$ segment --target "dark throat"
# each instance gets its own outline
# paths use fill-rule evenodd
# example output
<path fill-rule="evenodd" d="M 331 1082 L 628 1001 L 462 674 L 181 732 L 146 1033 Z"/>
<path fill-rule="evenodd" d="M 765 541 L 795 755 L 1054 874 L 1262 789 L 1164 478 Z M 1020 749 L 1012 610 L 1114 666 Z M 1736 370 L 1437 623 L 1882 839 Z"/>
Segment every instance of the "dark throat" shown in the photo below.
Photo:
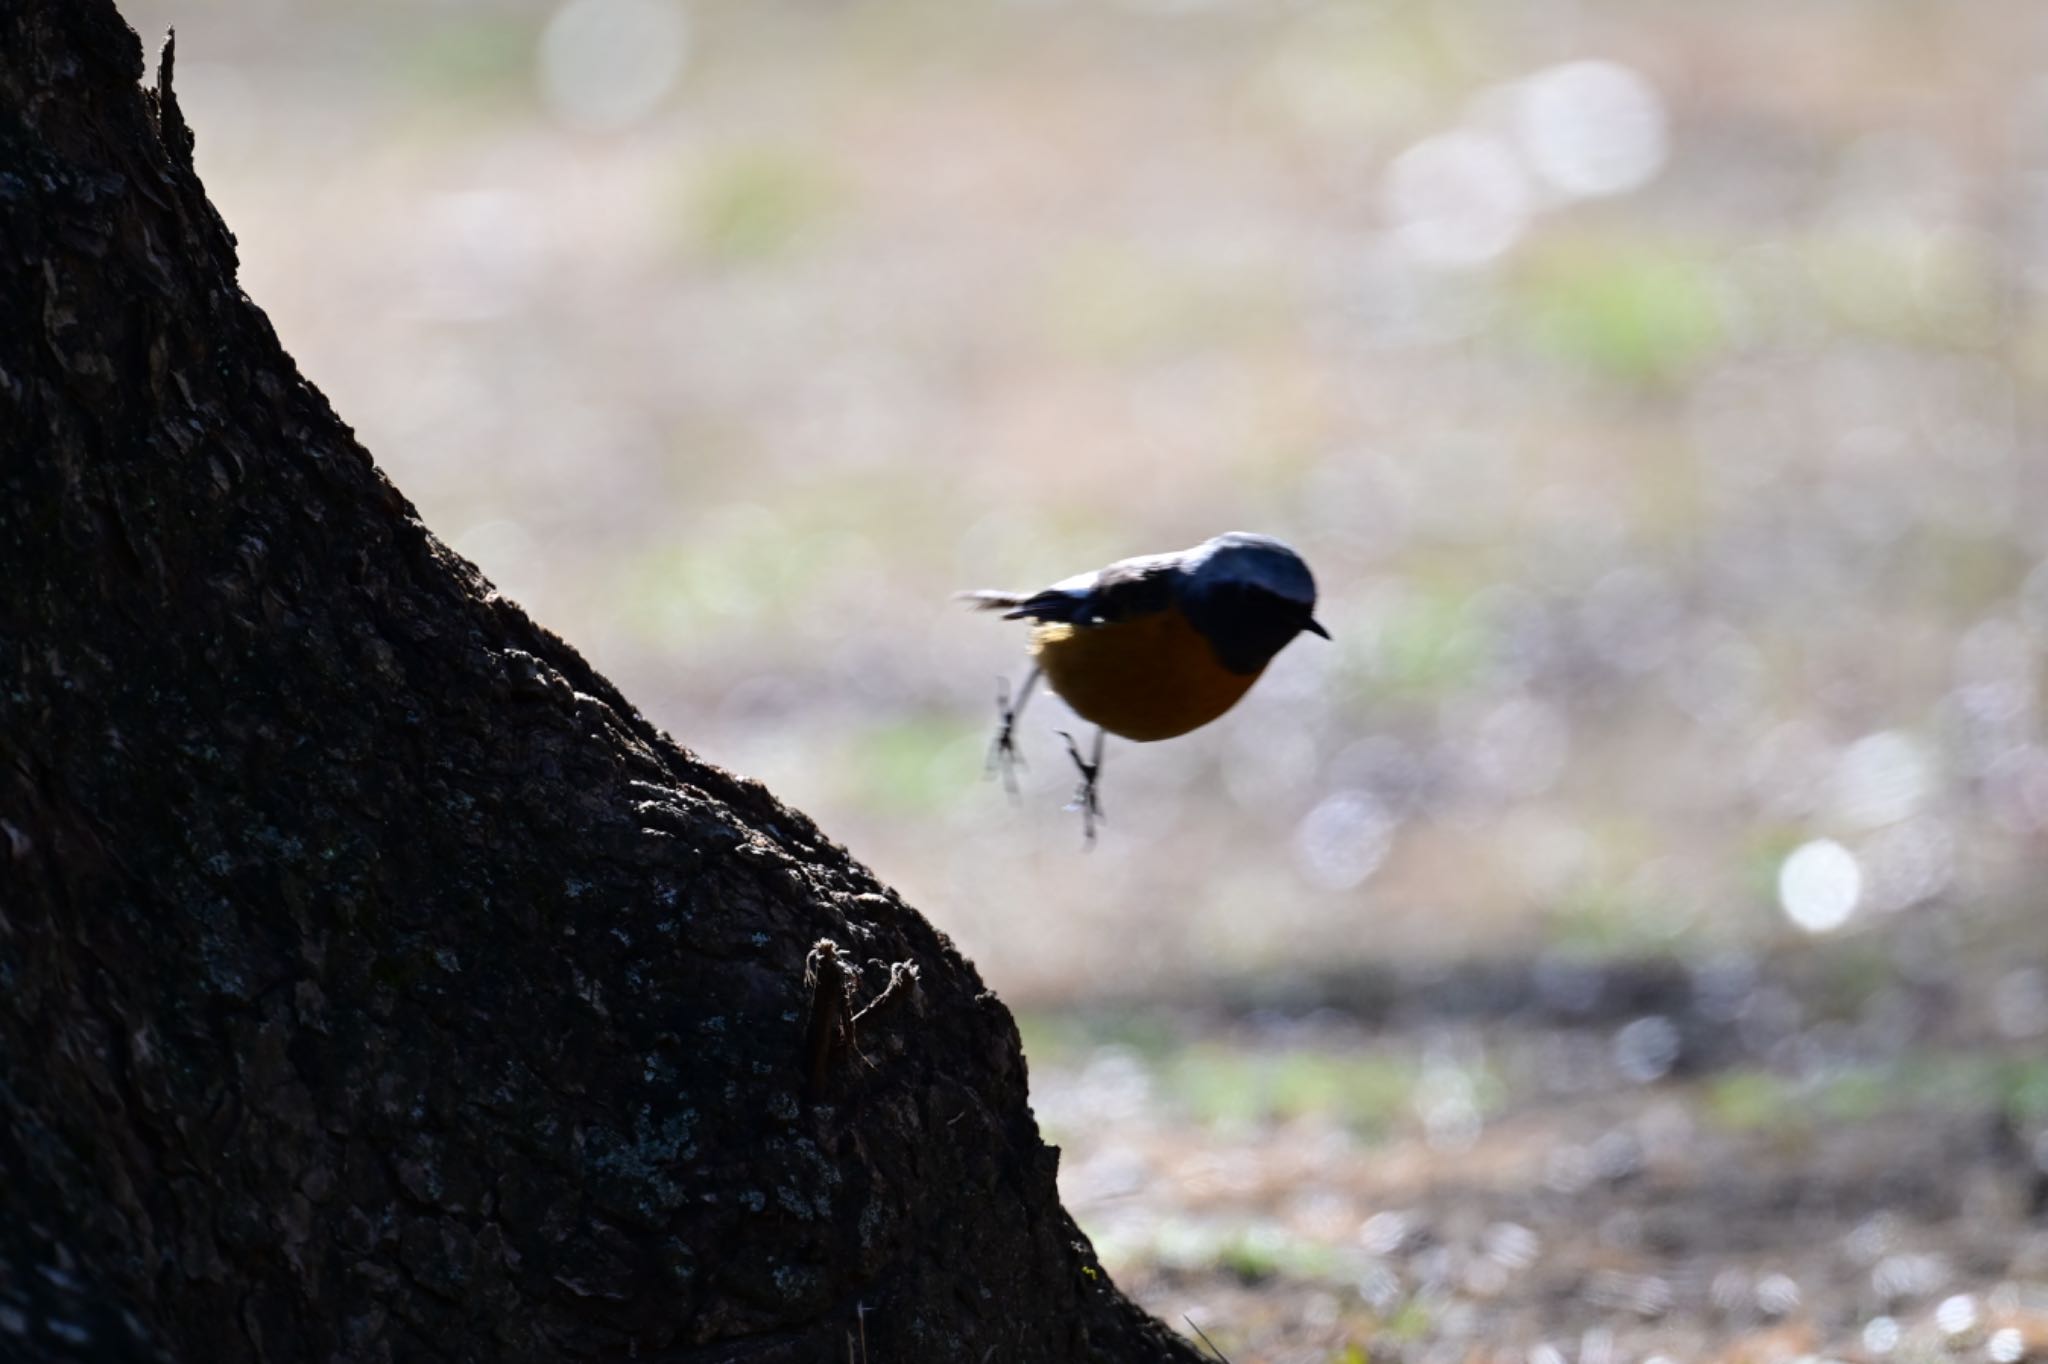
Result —
<path fill-rule="evenodd" d="M 1224 584 L 1187 598 L 1182 607 L 1192 622 L 1209 641 L 1226 670 L 1240 674 L 1254 674 L 1263 669 L 1273 656 L 1304 628 L 1313 608 L 1249 584 Z"/>

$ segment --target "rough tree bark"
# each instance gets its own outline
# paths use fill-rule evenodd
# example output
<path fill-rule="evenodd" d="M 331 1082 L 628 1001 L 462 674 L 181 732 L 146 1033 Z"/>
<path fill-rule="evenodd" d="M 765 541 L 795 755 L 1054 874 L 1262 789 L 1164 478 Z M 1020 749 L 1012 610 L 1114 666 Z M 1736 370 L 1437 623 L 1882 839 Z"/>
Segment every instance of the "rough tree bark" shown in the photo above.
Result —
<path fill-rule="evenodd" d="M 1116 1293 L 1055 1197 L 1055 1153 L 1039 1141 L 1013 1021 L 950 943 L 802 817 L 753 784 L 696 761 L 424 529 L 237 288 L 233 238 L 203 196 L 165 58 L 147 95 L 140 44 L 106 0 L 0 2 L 0 1358 L 335 1361 L 624 1357 L 681 1361 L 1182 1360 L 1195 1354 Z"/>

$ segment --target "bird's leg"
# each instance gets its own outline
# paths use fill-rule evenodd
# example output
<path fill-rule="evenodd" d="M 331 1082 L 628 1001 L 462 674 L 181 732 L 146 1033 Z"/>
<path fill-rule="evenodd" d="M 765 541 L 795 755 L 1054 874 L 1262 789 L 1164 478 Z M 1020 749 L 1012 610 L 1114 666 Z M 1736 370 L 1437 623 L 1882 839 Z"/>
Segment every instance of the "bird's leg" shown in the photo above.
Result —
<path fill-rule="evenodd" d="M 1092 752 L 1092 761 L 1084 760 L 1073 737 L 1065 731 L 1060 731 L 1069 753 L 1083 779 L 1067 808 L 1079 811 L 1083 814 L 1085 839 L 1091 846 L 1095 839 L 1097 823 L 1103 818 L 1098 793 L 1098 778 L 1103 759 L 1106 730 L 1098 728 Z"/>
<path fill-rule="evenodd" d="M 999 729 L 991 745 L 986 765 L 988 772 L 1000 772 L 1006 789 L 1014 796 L 1018 790 L 1014 770 L 1025 765 L 1014 743 L 1014 728 L 1040 676 L 1040 669 L 1034 664 L 1013 700 L 1006 679 L 998 678 Z"/>

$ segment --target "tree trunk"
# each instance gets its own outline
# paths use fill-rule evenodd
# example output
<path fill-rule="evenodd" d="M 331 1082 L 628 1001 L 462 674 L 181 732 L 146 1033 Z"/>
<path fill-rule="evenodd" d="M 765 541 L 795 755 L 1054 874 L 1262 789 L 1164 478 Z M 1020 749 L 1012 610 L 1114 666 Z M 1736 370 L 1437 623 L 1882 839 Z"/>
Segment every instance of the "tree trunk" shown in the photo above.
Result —
<path fill-rule="evenodd" d="M 238 290 L 233 238 L 203 195 L 165 57 L 148 95 L 139 43 L 106 0 L 6 0 L 0 13 L 0 1358 L 21 1359 L 339 1360 L 633 1358 L 683 1361 L 1188 1360 L 1196 1355 L 1116 1293 L 1055 1196 L 1056 1153 L 1038 1139 L 1014 1022 L 942 935 L 764 788 L 696 761 L 424 528 Z"/>

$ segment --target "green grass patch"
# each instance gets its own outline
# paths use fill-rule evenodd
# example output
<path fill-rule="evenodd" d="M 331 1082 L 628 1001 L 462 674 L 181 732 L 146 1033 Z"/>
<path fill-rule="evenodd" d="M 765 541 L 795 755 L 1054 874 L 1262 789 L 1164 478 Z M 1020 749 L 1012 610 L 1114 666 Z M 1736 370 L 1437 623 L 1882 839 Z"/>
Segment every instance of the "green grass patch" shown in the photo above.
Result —
<path fill-rule="evenodd" d="M 1823 304 L 1843 324 L 1870 334 L 1908 343 L 1956 344 L 1980 341 L 1995 326 L 1999 307 L 1995 262 L 1974 238 L 1901 221 L 1849 221 L 1815 233 L 1801 247 L 1802 260 Z"/>
<path fill-rule="evenodd" d="M 1546 940 L 1551 947 L 1575 958 L 1600 961 L 1664 948 L 1670 936 L 1661 929 L 1662 919 L 1647 909 L 1627 887 L 1599 879 L 1587 878 L 1569 884 L 1545 909 Z"/>
<path fill-rule="evenodd" d="M 758 263 L 789 257 L 821 234 L 844 207 L 847 191 L 824 159 L 794 149 L 766 147 L 731 151 L 704 171 L 688 189 L 688 238 L 695 249 L 711 259 L 729 263 Z"/>
<path fill-rule="evenodd" d="M 897 715 L 851 733 L 835 755 L 831 765 L 844 788 L 838 797 L 851 805 L 863 805 L 879 815 L 913 816 L 930 814 L 962 799 L 963 772 L 971 774 L 973 757 L 984 739 L 984 724 L 947 713 Z"/>
<path fill-rule="evenodd" d="M 2001 1101 L 2006 1112 L 2017 1118 L 2028 1121 L 2048 1120 L 2048 1059 L 2025 1058 L 2001 1063 L 1998 1074 Z"/>
<path fill-rule="evenodd" d="M 1790 1084 L 1781 1077 L 1752 1070 L 1735 1070 L 1713 1077 L 1705 1087 L 1704 1110 L 1711 1120 L 1728 1129 L 1742 1131 L 1761 1130 L 1782 1122 L 1794 1109 Z"/>
<path fill-rule="evenodd" d="M 1038 323 L 1048 345 L 1057 353 L 1103 363 L 1124 362 L 1169 352 L 1224 345 L 1253 338 L 1285 323 L 1293 306 L 1273 282 L 1186 268 L 1127 244 L 1108 242 L 1077 246 L 1053 265 L 1038 292 Z"/>
<path fill-rule="evenodd" d="M 1566 363 L 1627 386 L 1664 387 L 1684 381 L 1717 352 L 1728 338 L 1721 289 L 1711 262 L 1670 248 L 1596 242 L 1576 243 L 1536 255 L 1515 282 L 1520 325 L 1532 345 Z"/>
<path fill-rule="evenodd" d="M 1473 686 L 1488 660 L 1490 642 L 1470 608 L 1470 595 L 1461 588 L 1426 588 L 1397 602 L 1381 623 L 1366 689 L 1381 699 L 1436 699 Z"/>
<path fill-rule="evenodd" d="M 1934 1111 L 1997 1111 L 2028 1122 L 2048 1117 L 2048 1060 L 1925 1051 L 1885 1062 L 1851 1065 L 1807 1081 L 1747 1067 L 1712 1076 L 1704 1085 L 1703 1110 L 1710 1120 L 1732 1130 L 1769 1133 L 1811 1129 L 1819 1121 L 1854 1123 L 1889 1114 Z"/>
<path fill-rule="evenodd" d="M 1386 1335 L 1398 1341 L 1413 1342 L 1421 1340 L 1431 1332 L 1435 1323 L 1428 1304 L 1418 1298 L 1411 1297 L 1390 1317 L 1383 1323 L 1382 1329 Z"/>
<path fill-rule="evenodd" d="M 1333 1119 L 1365 1135 L 1381 1135 L 1411 1116 L 1418 1071 L 1412 1059 L 1369 1053 L 1353 1053 L 1314 1049 L 1262 1051 L 1215 1043 L 1196 1043 L 1168 1057 L 1160 1075 L 1165 1096 L 1199 1122 L 1210 1124 L 1256 1124 L 1319 1116 Z"/>
<path fill-rule="evenodd" d="M 1184 1045 L 1181 1029 L 1171 1015 L 1151 1010 L 1076 1014 L 1029 1013 L 1016 1016 L 1027 1060 L 1055 1065 L 1074 1065 L 1099 1046 L 1120 1046 L 1135 1053 L 1154 1068 Z"/>
<path fill-rule="evenodd" d="M 532 13 L 503 13 L 482 8 L 472 13 L 447 17 L 420 27 L 408 26 L 402 38 L 379 45 L 394 56 L 385 73 L 392 85 L 437 111 L 459 101 L 509 102 L 530 100 L 534 90 L 534 72 L 540 25 Z"/>
<path fill-rule="evenodd" d="M 919 479 L 821 472 L 808 479 L 797 493 L 766 503 L 725 502 L 661 540 L 619 554 L 613 588 L 624 623 L 639 637 L 664 646 L 711 641 L 744 633 L 756 640 L 773 639 L 856 589 L 861 579 L 849 574 L 878 562 L 885 548 L 875 528 L 886 525 L 906 543 L 887 546 L 894 565 L 943 554 L 944 540 L 933 532 L 958 517 L 947 492 Z M 934 600 L 943 601 L 944 588 L 934 590 Z"/>
<path fill-rule="evenodd" d="M 672 644 L 712 638 L 728 628 L 767 629 L 790 621 L 796 604 L 833 569 L 827 555 L 831 537 L 798 533 L 787 520 L 761 508 L 741 505 L 690 529 L 681 536 L 653 544 L 623 562 L 618 584 L 628 624 L 647 639 Z"/>
<path fill-rule="evenodd" d="M 1291 1280 L 1334 1281 L 1344 1278 L 1345 1258 L 1333 1248 L 1321 1243 L 1292 1237 L 1276 1225 L 1258 1224 L 1240 1229 L 1224 1241 L 1215 1258 L 1216 1265 L 1249 1286 L 1284 1277 Z"/>

